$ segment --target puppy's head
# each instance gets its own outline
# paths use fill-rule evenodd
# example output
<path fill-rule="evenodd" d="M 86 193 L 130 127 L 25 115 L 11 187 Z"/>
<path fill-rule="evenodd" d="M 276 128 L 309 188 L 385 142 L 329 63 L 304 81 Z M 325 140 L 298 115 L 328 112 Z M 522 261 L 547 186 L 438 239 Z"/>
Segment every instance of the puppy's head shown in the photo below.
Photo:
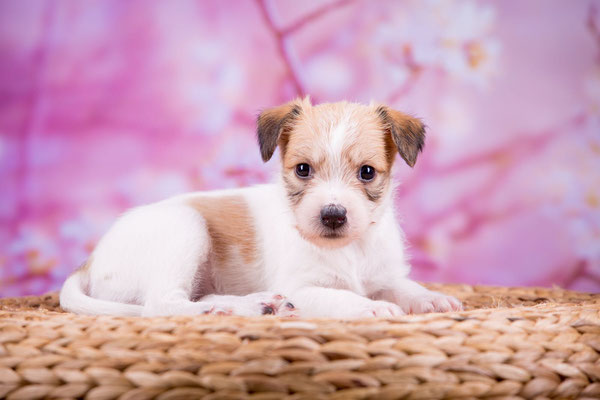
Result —
<path fill-rule="evenodd" d="M 294 101 L 261 113 L 258 119 L 258 137 L 262 158 L 266 163 L 279 145 L 282 162 L 282 176 L 289 201 L 295 217 L 296 227 L 303 237 L 317 245 L 325 247 L 341 247 L 361 237 L 370 226 L 378 221 L 382 208 L 389 204 L 391 180 L 390 173 L 397 152 L 412 167 L 424 144 L 424 126 L 419 120 L 385 106 L 365 105 L 343 102 L 313 106 L 308 99 Z"/>

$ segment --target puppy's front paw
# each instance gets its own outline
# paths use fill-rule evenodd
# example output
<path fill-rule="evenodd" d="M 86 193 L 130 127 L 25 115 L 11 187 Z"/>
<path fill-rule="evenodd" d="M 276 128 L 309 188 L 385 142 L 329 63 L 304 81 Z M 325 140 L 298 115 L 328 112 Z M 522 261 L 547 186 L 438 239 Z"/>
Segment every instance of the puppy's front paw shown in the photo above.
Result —
<path fill-rule="evenodd" d="M 283 317 L 298 317 L 298 311 L 292 302 L 282 295 L 268 292 L 260 292 L 244 296 L 248 298 L 252 305 L 251 308 L 258 310 L 258 315 L 275 315 Z"/>
<path fill-rule="evenodd" d="M 377 317 L 388 318 L 405 315 L 405 313 L 402 308 L 395 304 L 390 302 L 384 301 L 370 301 L 364 309 L 360 310 L 357 317 Z"/>
<path fill-rule="evenodd" d="M 443 312 L 460 311 L 463 309 L 462 304 L 459 300 L 454 297 L 431 291 L 425 293 L 408 297 L 400 303 L 405 312 L 414 314 L 419 313 Z"/>
<path fill-rule="evenodd" d="M 208 315 L 232 315 L 233 313 L 233 308 L 224 306 L 216 305 L 205 311 L 201 314 Z"/>

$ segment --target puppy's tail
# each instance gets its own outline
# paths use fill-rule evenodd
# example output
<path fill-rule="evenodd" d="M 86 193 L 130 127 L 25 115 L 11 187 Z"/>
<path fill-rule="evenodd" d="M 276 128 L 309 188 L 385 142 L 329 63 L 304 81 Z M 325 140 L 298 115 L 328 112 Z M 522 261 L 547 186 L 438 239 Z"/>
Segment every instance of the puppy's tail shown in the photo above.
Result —
<path fill-rule="evenodd" d="M 68 278 L 64 283 L 60 293 L 60 306 L 64 309 L 71 312 L 79 314 L 92 315 L 132 316 L 141 316 L 143 307 L 139 305 L 121 303 L 93 298 L 85 294 L 82 288 L 82 284 L 83 272 L 77 271 Z"/>

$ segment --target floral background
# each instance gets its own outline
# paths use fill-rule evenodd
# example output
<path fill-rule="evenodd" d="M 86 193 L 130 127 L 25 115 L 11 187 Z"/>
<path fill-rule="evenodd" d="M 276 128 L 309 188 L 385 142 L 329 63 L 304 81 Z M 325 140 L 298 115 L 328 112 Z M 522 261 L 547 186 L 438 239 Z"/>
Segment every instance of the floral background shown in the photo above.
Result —
<path fill-rule="evenodd" d="M 240 186 L 267 181 L 278 163 L 262 164 L 255 142 L 254 123 L 258 110 L 310 93 L 315 103 L 345 99 L 367 102 L 373 99 L 422 117 L 429 127 L 426 149 L 413 170 L 397 162 L 397 206 L 410 246 L 414 278 L 422 280 L 510 285 L 552 285 L 588 291 L 600 291 L 600 1 L 380 1 L 358 0 L 316 1 L 154 1 L 0 0 L 0 296 L 35 294 L 58 289 L 66 276 L 84 260 L 100 236 L 124 209 L 186 191 Z"/>

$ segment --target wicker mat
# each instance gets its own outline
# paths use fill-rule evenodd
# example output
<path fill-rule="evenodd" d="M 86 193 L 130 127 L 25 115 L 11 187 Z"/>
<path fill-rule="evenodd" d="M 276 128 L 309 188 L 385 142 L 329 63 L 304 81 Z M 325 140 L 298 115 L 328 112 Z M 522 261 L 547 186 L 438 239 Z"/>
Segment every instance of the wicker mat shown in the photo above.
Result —
<path fill-rule="evenodd" d="M 462 299 L 466 307 L 465 312 L 405 316 L 394 320 L 372 319 L 357 321 L 282 319 L 270 316 L 251 318 L 215 316 L 152 318 L 89 317 L 63 313 L 58 306 L 56 295 L 0 300 L 0 398 L 17 399 L 63 398 L 110 399 L 182 399 L 193 398 L 220 399 L 321 399 L 536 398 L 600 398 L 600 296 L 555 289 L 476 287 L 464 285 L 427 285 Z"/>

